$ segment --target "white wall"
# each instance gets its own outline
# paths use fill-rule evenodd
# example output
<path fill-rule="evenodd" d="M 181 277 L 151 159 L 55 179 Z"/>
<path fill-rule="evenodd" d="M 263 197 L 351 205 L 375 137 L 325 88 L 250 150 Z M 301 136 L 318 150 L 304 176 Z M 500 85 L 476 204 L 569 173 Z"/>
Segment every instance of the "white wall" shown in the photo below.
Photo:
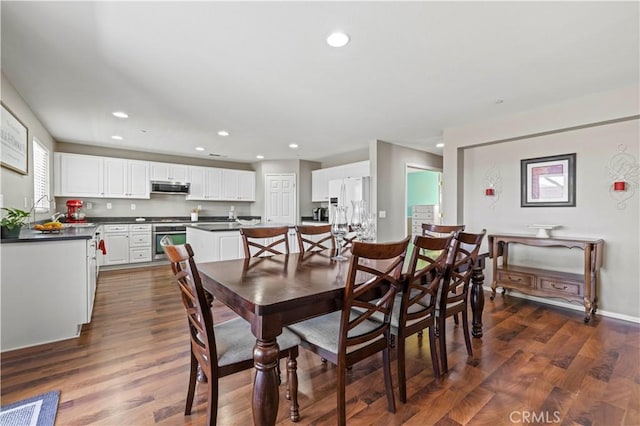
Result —
<path fill-rule="evenodd" d="M 40 122 L 3 73 L 1 77 L 1 92 L 2 103 L 10 109 L 28 129 L 28 175 L 23 175 L 4 167 L 0 168 L 1 187 L 0 192 L 3 196 L 3 207 L 17 208 L 27 210 L 31 207 L 33 200 L 33 137 L 37 138 L 50 152 L 52 160 L 55 142 L 49 133 Z M 50 169 L 51 192 L 53 196 L 53 167 Z M 38 219 L 46 218 L 48 214 L 38 215 Z M 27 201 L 25 206 L 25 197 Z"/>
<path fill-rule="evenodd" d="M 640 320 L 640 192 L 638 188 L 624 209 L 617 209 L 617 202 L 609 192 L 610 180 L 606 166 L 622 144 L 637 161 L 640 157 L 640 133 L 638 87 L 598 94 L 502 119 L 473 124 L 445 131 L 444 198 L 445 223 L 463 222 L 471 232 L 486 228 L 489 233 L 501 232 L 528 234 L 535 233 L 527 226 L 534 223 L 558 224 L 563 227 L 553 232 L 559 236 L 590 237 L 605 239 L 604 262 L 601 272 L 600 311 L 624 319 Z M 520 208 L 520 159 L 576 152 L 576 207 L 534 208 Z M 520 248 L 510 252 L 512 263 L 579 272 L 582 252 L 558 249 L 550 250 Z M 502 178 L 502 191 L 497 202 L 491 207 L 491 199 L 483 195 L 486 184 L 485 174 L 493 164 Z M 485 270 L 486 284 L 490 284 L 492 278 L 490 270 Z"/>
<path fill-rule="evenodd" d="M 375 152 L 370 153 L 371 169 L 371 186 L 376 189 L 376 194 L 372 196 L 371 211 L 384 211 L 386 215 L 385 219 L 378 217 L 377 224 L 377 240 L 381 242 L 399 240 L 407 236 L 406 215 L 406 164 L 425 166 L 437 170 L 442 168 L 442 157 L 437 155 L 377 140 L 371 143 L 370 149 Z"/>

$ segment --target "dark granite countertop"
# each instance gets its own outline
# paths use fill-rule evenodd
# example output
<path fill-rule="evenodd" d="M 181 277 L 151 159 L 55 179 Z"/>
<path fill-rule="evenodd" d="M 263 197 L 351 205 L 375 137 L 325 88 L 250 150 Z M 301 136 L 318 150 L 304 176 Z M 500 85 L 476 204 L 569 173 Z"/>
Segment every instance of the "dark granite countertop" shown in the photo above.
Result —
<path fill-rule="evenodd" d="M 96 224 L 92 226 L 72 227 L 68 227 L 61 229 L 59 233 L 46 233 L 33 229 L 23 228 L 20 233 L 20 237 L 13 239 L 1 239 L 2 244 L 12 243 L 35 242 L 73 240 L 77 240 L 81 239 L 88 240 L 94 235 L 98 225 Z"/>

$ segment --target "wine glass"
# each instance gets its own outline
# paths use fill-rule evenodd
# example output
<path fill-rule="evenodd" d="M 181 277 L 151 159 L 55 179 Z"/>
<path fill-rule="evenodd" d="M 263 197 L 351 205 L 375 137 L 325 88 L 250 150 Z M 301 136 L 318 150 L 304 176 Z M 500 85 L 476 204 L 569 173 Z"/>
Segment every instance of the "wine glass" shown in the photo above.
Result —
<path fill-rule="evenodd" d="M 351 222 L 351 226 L 356 233 L 356 236 L 359 241 L 362 241 L 363 234 L 364 216 L 364 200 L 353 200 L 351 202 L 353 207 L 352 210 Z"/>
<path fill-rule="evenodd" d="M 335 208 L 331 230 L 331 232 L 336 239 L 337 252 L 335 256 L 330 259 L 335 260 L 347 260 L 347 257 L 343 256 L 341 251 L 344 237 L 347 233 L 349 228 L 347 218 L 347 206 L 339 206 L 335 207 Z"/>

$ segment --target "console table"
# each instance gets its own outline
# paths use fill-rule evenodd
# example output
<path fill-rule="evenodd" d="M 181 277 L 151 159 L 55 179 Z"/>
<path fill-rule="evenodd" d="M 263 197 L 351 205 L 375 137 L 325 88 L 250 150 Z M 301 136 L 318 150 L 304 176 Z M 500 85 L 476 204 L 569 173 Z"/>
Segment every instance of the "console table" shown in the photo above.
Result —
<path fill-rule="evenodd" d="M 500 234 L 493 234 L 488 236 L 489 248 L 489 254 L 493 262 L 493 275 L 491 300 L 493 300 L 498 286 L 503 287 L 503 295 L 508 289 L 535 296 L 563 299 L 570 302 L 578 302 L 584 305 L 586 315 L 584 320 L 586 324 L 596 312 L 598 299 L 599 272 L 602 262 L 604 239 L 595 239 L 560 237 L 544 238 L 526 235 Z M 572 273 L 514 265 L 510 265 L 508 261 L 509 246 L 515 244 L 540 247 L 554 247 L 577 248 L 584 251 L 583 273 Z M 502 256 L 502 264 L 498 266 L 498 260 Z"/>

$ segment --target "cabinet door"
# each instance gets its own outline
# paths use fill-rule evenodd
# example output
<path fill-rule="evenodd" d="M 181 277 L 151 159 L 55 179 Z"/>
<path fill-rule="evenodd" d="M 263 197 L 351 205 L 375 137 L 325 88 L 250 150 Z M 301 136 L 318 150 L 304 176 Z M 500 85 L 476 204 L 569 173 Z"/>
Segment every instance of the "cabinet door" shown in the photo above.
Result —
<path fill-rule="evenodd" d="M 129 262 L 129 234 L 128 233 L 108 233 L 104 235 L 106 252 L 107 252 L 105 258 L 104 265 L 124 264 Z"/>
<path fill-rule="evenodd" d="M 104 158 L 104 197 L 111 198 L 126 198 L 127 194 L 127 160 L 112 158 Z"/>
<path fill-rule="evenodd" d="M 56 185 L 56 196 L 71 196 L 99 198 L 103 196 L 104 157 L 89 156 L 73 154 L 55 153 L 57 170 L 55 171 Z"/>
<path fill-rule="evenodd" d="M 238 171 L 238 199 L 244 201 L 255 201 L 255 172 L 249 171 Z"/>
<path fill-rule="evenodd" d="M 205 197 L 208 200 L 220 200 L 222 197 L 222 170 L 214 168 L 209 168 L 205 170 L 205 190 L 206 188 Z"/>
<path fill-rule="evenodd" d="M 157 181 L 189 182 L 189 167 L 185 165 L 166 163 L 159 163 L 155 162 L 151 163 L 150 180 Z"/>
<path fill-rule="evenodd" d="M 239 186 L 238 173 L 234 170 L 228 170 L 222 169 L 222 200 L 237 200 L 239 191 Z"/>
<path fill-rule="evenodd" d="M 329 202 L 329 181 L 336 178 L 336 173 L 335 168 L 329 168 L 325 169 L 320 169 L 312 171 L 312 202 Z"/>
<path fill-rule="evenodd" d="M 150 199 L 149 162 L 129 160 L 127 163 L 127 175 L 128 179 L 127 194 L 127 198 L 133 198 Z"/>
<path fill-rule="evenodd" d="M 205 167 L 189 166 L 190 188 L 189 193 L 186 197 L 186 200 L 206 200 Z"/>
<path fill-rule="evenodd" d="M 219 242 L 219 260 L 229 260 L 238 259 L 243 257 L 243 251 L 241 239 L 239 232 L 221 232 L 217 234 Z"/>

